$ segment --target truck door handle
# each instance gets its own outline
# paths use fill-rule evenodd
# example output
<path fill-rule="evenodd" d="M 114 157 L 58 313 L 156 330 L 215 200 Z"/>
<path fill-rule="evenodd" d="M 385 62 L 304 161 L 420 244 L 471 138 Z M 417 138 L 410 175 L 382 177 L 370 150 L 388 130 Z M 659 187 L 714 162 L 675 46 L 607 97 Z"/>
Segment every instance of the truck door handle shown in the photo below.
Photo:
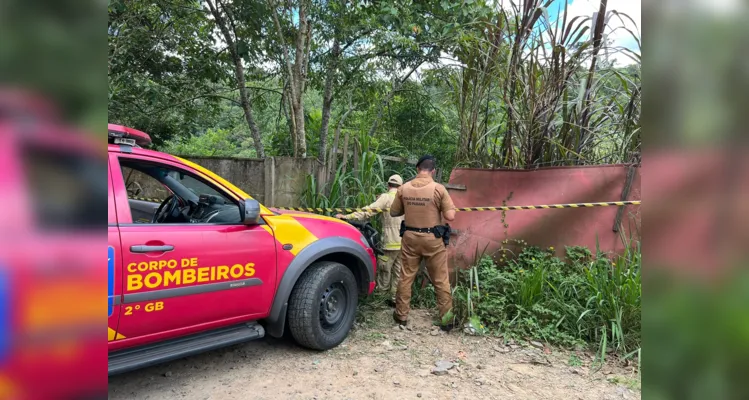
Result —
<path fill-rule="evenodd" d="M 130 249 L 131 253 L 139 253 L 160 252 L 165 252 L 174 250 L 174 245 L 132 245 Z"/>

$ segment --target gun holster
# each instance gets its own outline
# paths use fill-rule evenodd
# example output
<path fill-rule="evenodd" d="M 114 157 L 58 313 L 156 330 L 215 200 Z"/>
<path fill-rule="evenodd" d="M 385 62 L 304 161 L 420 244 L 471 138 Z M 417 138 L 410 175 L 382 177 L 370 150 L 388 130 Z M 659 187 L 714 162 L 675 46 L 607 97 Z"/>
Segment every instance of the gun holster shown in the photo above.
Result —
<path fill-rule="evenodd" d="M 451 230 L 449 224 L 444 224 L 446 225 L 439 225 L 434 227 L 433 230 L 434 234 L 436 238 L 442 238 L 443 242 L 446 247 L 449 245 L 449 241 L 450 235 Z"/>
<path fill-rule="evenodd" d="M 406 228 L 405 221 L 402 221 L 400 227 L 399 231 L 400 237 L 404 237 L 403 236 L 406 231 Z"/>

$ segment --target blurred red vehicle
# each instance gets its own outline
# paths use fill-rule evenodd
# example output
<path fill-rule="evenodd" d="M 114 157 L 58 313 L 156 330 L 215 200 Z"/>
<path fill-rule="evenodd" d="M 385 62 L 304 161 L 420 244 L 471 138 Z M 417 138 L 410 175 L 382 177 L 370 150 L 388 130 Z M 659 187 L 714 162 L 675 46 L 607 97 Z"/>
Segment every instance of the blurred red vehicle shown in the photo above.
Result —
<path fill-rule="evenodd" d="M 54 107 L 42 99 L 20 92 L 0 91 L 0 204 L 4 211 L 0 223 L 0 398 L 27 398 L 36 399 L 98 397 L 106 396 L 105 351 L 102 339 L 101 325 L 103 286 L 106 272 L 101 269 L 102 226 L 106 213 L 106 160 L 100 142 L 57 121 Z"/>

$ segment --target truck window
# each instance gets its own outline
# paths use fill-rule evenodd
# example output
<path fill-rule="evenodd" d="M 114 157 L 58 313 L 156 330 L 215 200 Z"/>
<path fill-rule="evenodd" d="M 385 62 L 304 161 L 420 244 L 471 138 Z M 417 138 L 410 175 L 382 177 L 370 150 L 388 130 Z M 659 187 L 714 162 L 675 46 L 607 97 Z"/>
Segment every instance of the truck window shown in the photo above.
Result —
<path fill-rule="evenodd" d="M 242 222 L 238 204 L 230 197 L 199 177 L 185 170 L 161 164 L 124 158 L 120 158 L 120 164 L 124 181 L 126 186 L 133 223 L 151 223 L 166 224 L 170 223 L 237 224 Z M 174 210 L 169 215 L 165 215 L 173 206 Z"/>
<path fill-rule="evenodd" d="M 122 165 L 122 172 L 128 196 L 128 199 L 148 200 L 161 202 L 173 193 L 164 185 L 154 178 L 136 169 Z"/>

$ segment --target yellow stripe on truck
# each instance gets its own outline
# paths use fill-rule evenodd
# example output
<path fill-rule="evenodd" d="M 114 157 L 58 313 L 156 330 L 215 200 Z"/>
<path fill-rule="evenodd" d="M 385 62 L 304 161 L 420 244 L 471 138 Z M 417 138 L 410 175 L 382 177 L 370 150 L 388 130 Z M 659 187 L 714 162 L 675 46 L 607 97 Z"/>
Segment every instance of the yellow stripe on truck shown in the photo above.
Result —
<path fill-rule="evenodd" d="M 295 218 L 297 217 L 307 219 L 313 219 L 326 221 L 343 224 L 348 224 L 347 222 L 341 219 L 336 218 L 323 215 L 313 214 L 301 214 L 287 213 L 283 215 L 285 216 Z"/>
<path fill-rule="evenodd" d="M 125 336 L 122 335 L 117 333 L 111 328 L 108 327 L 108 341 L 112 341 L 116 340 L 125 339 Z"/>
<path fill-rule="evenodd" d="M 319 239 L 308 230 L 298 221 L 291 216 L 285 215 L 276 215 L 266 219 L 267 223 L 271 226 L 277 241 L 283 245 L 290 244 L 294 247 L 289 251 L 295 256 L 303 249 L 310 244 Z"/>
<path fill-rule="evenodd" d="M 216 183 L 227 188 L 236 194 L 242 197 L 237 199 L 239 200 L 248 199 L 246 198 L 252 199 L 252 196 L 251 196 L 220 176 L 201 166 L 188 160 L 175 156 L 174 157 L 178 160 L 205 175 Z M 273 215 L 273 213 L 261 204 L 260 206 L 261 210 L 261 215 Z"/>

